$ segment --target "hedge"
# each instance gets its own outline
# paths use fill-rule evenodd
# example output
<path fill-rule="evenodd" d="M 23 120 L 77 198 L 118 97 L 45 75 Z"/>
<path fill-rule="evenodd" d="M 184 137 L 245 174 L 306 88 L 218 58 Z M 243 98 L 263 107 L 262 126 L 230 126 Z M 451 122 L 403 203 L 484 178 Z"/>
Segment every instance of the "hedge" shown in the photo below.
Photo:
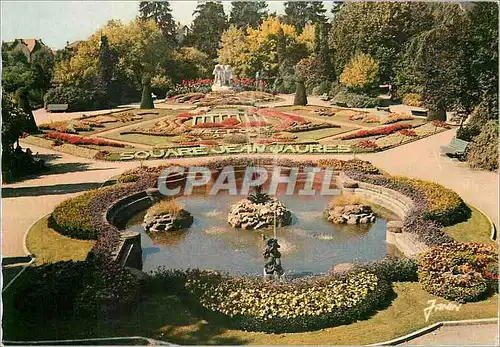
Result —
<path fill-rule="evenodd" d="M 93 190 L 81 195 L 64 201 L 55 208 L 49 219 L 49 226 L 64 235 L 74 238 L 86 240 L 95 240 L 98 236 L 98 230 L 93 229 L 90 216 L 90 202 L 97 194 L 103 191 Z"/>
<path fill-rule="evenodd" d="M 82 89 L 74 87 L 59 87 L 48 90 L 44 97 L 44 103 L 46 110 L 49 104 L 68 104 L 68 112 L 81 111 L 87 111 L 101 109 L 107 107 L 106 95 L 102 91 L 94 90 L 94 91 Z"/>
<path fill-rule="evenodd" d="M 335 105 L 344 104 L 348 107 L 355 108 L 372 108 L 376 107 L 380 105 L 380 100 L 375 97 L 371 97 L 366 95 L 353 93 L 345 91 L 341 91 L 335 95 L 332 100 L 331 103 Z"/>
<path fill-rule="evenodd" d="M 451 300 L 462 302 L 476 301 L 482 298 L 487 292 L 490 287 L 490 283 L 498 281 L 498 272 L 494 274 L 487 273 L 491 269 L 498 269 L 498 256 L 497 251 L 493 245 L 489 245 L 473 243 L 452 243 L 435 247 L 422 253 L 418 257 L 418 277 L 423 289 L 432 294 Z"/>

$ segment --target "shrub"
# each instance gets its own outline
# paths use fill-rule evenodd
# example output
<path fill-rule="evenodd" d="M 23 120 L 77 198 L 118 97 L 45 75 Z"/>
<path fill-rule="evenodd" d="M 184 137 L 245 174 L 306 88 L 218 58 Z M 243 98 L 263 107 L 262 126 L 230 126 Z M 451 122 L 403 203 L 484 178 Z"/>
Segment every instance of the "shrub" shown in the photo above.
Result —
<path fill-rule="evenodd" d="M 384 302 L 391 291 L 391 287 L 387 282 L 376 275 L 365 271 L 342 274 L 332 274 L 316 278 L 308 278 L 295 280 L 287 283 L 270 283 L 259 278 L 253 279 L 242 277 L 227 277 L 216 273 L 198 272 L 193 271 L 187 277 L 185 287 L 188 292 L 192 302 L 202 306 L 207 314 L 226 318 L 230 325 L 243 330 L 273 332 L 273 333 L 307 331 L 346 323 L 365 318 Z"/>
<path fill-rule="evenodd" d="M 165 214 L 169 214 L 173 217 L 176 217 L 183 210 L 183 206 L 175 199 L 163 199 L 152 206 L 147 210 L 147 214 L 151 216 L 155 216 Z"/>
<path fill-rule="evenodd" d="M 471 211 L 456 192 L 437 183 L 399 176 L 395 176 L 391 179 L 397 182 L 407 183 L 415 189 L 423 193 L 428 202 L 428 207 L 425 216 L 429 219 L 438 221 L 441 224 L 445 226 L 451 225 L 466 220 L 470 217 Z"/>
<path fill-rule="evenodd" d="M 491 264 L 497 264 L 498 255 L 495 246 L 472 243 L 453 243 L 435 247 L 418 255 L 418 277 L 423 289 L 430 293 L 444 298 L 448 300 L 452 300 L 460 302 L 478 301 L 488 291 L 488 281 L 485 277 L 485 272 Z"/>
<path fill-rule="evenodd" d="M 380 277 L 392 282 L 401 282 L 416 281 L 418 280 L 417 271 L 417 264 L 415 260 L 404 257 L 403 258 L 391 257 L 385 257 L 385 258 L 375 261 L 363 263 L 355 265 L 356 269 L 367 271 L 375 273 Z"/>
<path fill-rule="evenodd" d="M 498 170 L 498 141 L 499 143 L 498 134 L 498 121 L 493 120 L 488 122 L 483 126 L 481 127 L 480 134 L 474 138 L 467 152 L 467 161 L 472 168 L 476 168 L 494 171 Z"/>
<path fill-rule="evenodd" d="M 118 177 L 117 182 L 118 183 L 125 183 L 136 182 L 138 179 L 138 175 L 134 173 L 131 173 L 125 172 Z"/>
<path fill-rule="evenodd" d="M 396 124 L 388 126 L 381 127 L 358 131 L 341 137 L 342 140 L 352 139 L 372 136 L 379 135 L 388 135 L 395 132 L 399 130 L 410 128 L 413 126 L 408 123 L 403 123 L 401 124 Z"/>
<path fill-rule="evenodd" d="M 154 109 L 154 103 L 152 98 L 151 87 L 151 82 L 150 78 L 146 77 L 142 77 L 142 84 L 143 88 L 140 107 L 142 109 Z"/>
<path fill-rule="evenodd" d="M 358 159 L 353 159 L 346 161 L 341 160 L 337 159 L 322 159 L 317 162 L 318 166 L 323 167 L 327 167 L 337 171 L 353 171 L 363 173 L 372 174 L 376 174 L 380 173 L 379 169 L 369 162 Z"/>
<path fill-rule="evenodd" d="M 113 264 L 102 264 L 93 259 L 82 262 L 66 261 L 43 265 L 39 267 L 29 267 L 21 286 L 15 294 L 15 300 L 18 309 L 27 311 L 31 314 L 36 313 L 47 319 L 53 316 L 73 313 L 74 315 L 99 317 L 119 313 L 123 310 L 131 307 L 138 300 L 140 285 L 139 280 L 125 269 Z"/>
<path fill-rule="evenodd" d="M 46 109 L 48 104 L 68 104 L 68 112 L 81 111 L 86 111 L 100 109 L 107 107 L 105 94 L 101 91 L 97 91 L 86 90 L 74 87 L 59 87 L 48 90 L 44 97 L 44 104 Z"/>
<path fill-rule="evenodd" d="M 303 81 L 298 81 L 296 85 L 296 88 L 294 100 L 294 105 L 307 105 L 308 102 L 307 99 L 306 91 L 305 86 Z"/>
<path fill-rule="evenodd" d="M 422 103 L 420 95 L 415 93 L 409 93 L 405 95 L 404 95 L 402 99 L 402 103 L 407 105 L 410 106 L 416 107 L 420 107 Z"/>
<path fill-rule="evenodd" d="M 335 95 L 332 100 L 332 104 L 344 104 L 348 107 L 355 108 L 372 108 L 380 105 L 380 101 L 378 98 L 365 95 L 361 94 L 357 94 L 350 92 L 345 91 L 341 91 Z"/>
<path fill-rule="evenodd" d="M 340 83 L 353 91 L 367 91 L 378 86 L 379 77 L 378 76 L 378 65 L 370 55 L 362 53 L 355 55 L 344 69 L 339 78 Z"/>
<path fill-rule="evenodd" d="M 74 238 L 87 240 L 91 239 L 95 240 L 98 236 L 98 230 L 95 230 L 92 226 L 90 215 L 90 201 L 98 194 L 99 190 L 92 190 L 76 197 L 64 201 L 55 208 L 49 219 L 50 227 L 64 235 Z"/>

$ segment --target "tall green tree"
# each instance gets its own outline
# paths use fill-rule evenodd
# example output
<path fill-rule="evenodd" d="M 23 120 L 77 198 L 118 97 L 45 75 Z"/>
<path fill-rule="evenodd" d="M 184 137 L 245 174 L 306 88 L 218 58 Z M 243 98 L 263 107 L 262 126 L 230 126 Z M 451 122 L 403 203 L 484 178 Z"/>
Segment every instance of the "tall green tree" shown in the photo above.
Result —
<path fill-rule="evenodd" d="M 335 71 L 338 76 L 345 66 L 357 52 L 363 52 L 369 54 L 379 63 L 381 83 L 393 82 L 395 74 L 395 67 L 403 52 L 408 41 L 413 37 L 433 26 L 434 22 L 433 14 L 436 7 L 436 3 L 410 2 L 345 2 L 335 14 L 332 23 L 332 27 L 329 37 L 329 42 L 335 58 Z"/>
<path fill-rule="evenodd" d="M 148 20 L 152 19 L 157 24 L 166 40 L 171 44 L 176 44 L 176 27 L 175 22 L 172 15 L 172 11 L 170 5 L 168 1 L 140 1 L 139 8 L 140 18 L 144 20 Z"/>
<path fill-rule="evenodd" d="M 295 27 L 298 33 L 301 33 L 307 23 L 308 24 L 323 23 L 327 20 L 325 15 L 326 9 L 325 9 L 322 1 L 301 2 L 297 1 L 289 1 L 284 3 L 284 8 L 285 14 L 283 18 L 286 24 L 289 24 Z"/>
<path fill-rule="evenodd" d="M 476 79 L 477 86 L 476 90 L 472 91 L 482 102 L 490 108 L 493 118 L 498 118 L 498 63 L 498 46 L 499 42 L 498 25 L 498 4 L 491 2 L 477 2 L 466 12 L 469 19 L 469 26 L 468 30 L 469 36 L 469 52 L 471 59 L 471 73 Z"/>
<path fill-rule="evenodd" d="M 198 3 L 197 7 L 193 14 L 195 17 L 192 24 L 190 33 L 185 42 L 192 45 L 201 51 L 207 54 L 210 58 L 215 59 L 217 56 L 217 51 L 222 34 L 228 27 L 228 22 L 221 2 L 203 2 Z"/>
<path fill-rule="evenodd" d="M 403 68 L 399 75 L 408 74 L 409 78 L 419 89 L 424 105 L 429 108 L 431 117 L 445 120 L 446 111 L 454 111 L 469 114 L 478 102 L 478 97 L 472 92 L 477 89 L 475 80 L 470 68 L 472 56 L 469 44 L 468 19 L 465 12 L 458 4 L 450 3 L 442 3 L 435 11 L 435 23 L 427 30 L 412 38 L 407 48 L 403 61 Z M 405 79 L 400 77 L 399 82 Z"/>
<path fill-rule="evenodd" d="M 234 25 L 239 29 L 244 29 L 248 26 L 253 28 L 257 28 L 261 24 L 263 20 L 267 15 L 267 5 L 265 1 L 232 1 L 231 4 L 231 9 L 229 23 Z"/>

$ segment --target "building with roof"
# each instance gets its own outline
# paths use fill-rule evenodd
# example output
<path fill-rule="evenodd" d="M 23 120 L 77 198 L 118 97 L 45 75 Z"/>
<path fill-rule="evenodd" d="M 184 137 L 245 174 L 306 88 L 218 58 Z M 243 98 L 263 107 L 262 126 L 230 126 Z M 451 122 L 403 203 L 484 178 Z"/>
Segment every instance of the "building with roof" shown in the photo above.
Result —
<path fill-rule="evenodd" d="M 11 50 L 18 50 L 22 52 L 26 56 L 27 60 L 31 63 L 33 55 L 35 52 L 43 48 L 45 48 L 52 52 L 54 51 L 44 44 L 41 39 L 15 39 L 14 41 L 6 43 Z"/>
<path fill-rule="evenodd" d="M 181 44 L 189 33 L 190 30 L 189 27 L 177 21 L 175 33 L 176 41 L 180 44 Z"/>

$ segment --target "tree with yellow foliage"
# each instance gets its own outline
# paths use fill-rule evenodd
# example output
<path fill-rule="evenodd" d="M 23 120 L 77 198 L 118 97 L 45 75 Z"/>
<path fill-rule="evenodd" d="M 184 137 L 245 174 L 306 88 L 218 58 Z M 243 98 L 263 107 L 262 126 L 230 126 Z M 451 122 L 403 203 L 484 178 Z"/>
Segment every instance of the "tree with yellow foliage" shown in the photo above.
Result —
<path fill-rule="evenodd" d="M 357 53 L 345 67 L 339 78 L 340 83 L 349 89 L 356 92 L 366 92 L 378 85 L 379 79 L 379 71 L 377 62 L 369 55 L 362 53 Z"/>

